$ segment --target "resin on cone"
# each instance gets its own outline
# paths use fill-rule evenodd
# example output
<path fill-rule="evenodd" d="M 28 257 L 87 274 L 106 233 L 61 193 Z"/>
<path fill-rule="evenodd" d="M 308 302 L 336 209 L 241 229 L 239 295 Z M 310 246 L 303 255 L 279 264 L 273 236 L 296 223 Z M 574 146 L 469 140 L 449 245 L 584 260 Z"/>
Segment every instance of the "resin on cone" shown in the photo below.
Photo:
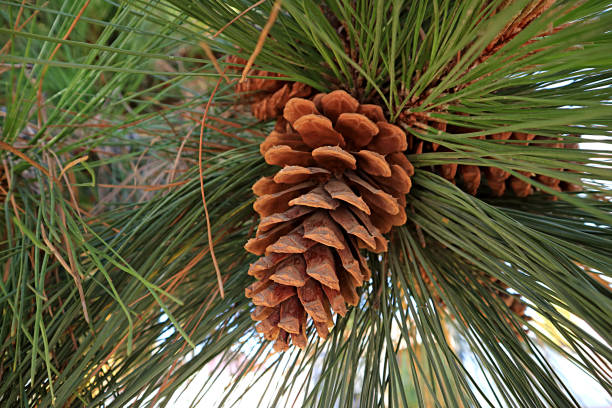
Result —
<path fill-rule="evenodd" d="M 303 349 L 306 345 L 306 328 L 310 318 L 320 337 L 326 338 L 333 324 L 333 314 L 346 315 L 348 306 L 356 306 L 359 302 L 358 288 L 371 277 L 360 248 L 375 253 L 387 252 L 387 240 L 382 235 L 406 222 L 405 196 L 411 189 L 412 166 L 403 153 L 407 147 L 406 133 L 400 128 L 387 122 L 380 106 L 361 104 L 345 91 L 335 91 L 327 94 L 317 94 L 312 99 L 292 98 L 286 104 L 276 127 L 261 145 L 260 150 L 268 164 L 283 167 L 272 177 L 264 177 L 254 184 L 253 190 L 257 198 L 253 207 L 260 217 L 257 233 L 245 246 L 248 251 L 261 256 L 248 270 L 257 280 L 245 290 L 256 306 L 251 318 L 257 321 L 256 330 L 269 340 L 276 340 L 274 350 L 286 350 L 290 342 Z"/>

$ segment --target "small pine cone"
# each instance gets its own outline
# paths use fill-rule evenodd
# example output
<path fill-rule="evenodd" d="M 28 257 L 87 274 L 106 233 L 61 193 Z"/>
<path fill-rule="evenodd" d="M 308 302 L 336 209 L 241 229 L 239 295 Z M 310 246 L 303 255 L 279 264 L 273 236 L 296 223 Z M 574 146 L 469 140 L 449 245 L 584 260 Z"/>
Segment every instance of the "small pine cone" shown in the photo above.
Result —
<path fill-rule="evenodd" d="M 253 114 L 257 119 L 265 121 L 281 117 L 283 109 L 289 100 L 296 97 L 305 98 L 310 96 L 312 92 L 311 88 L 305 84 L 274 79 L 258 78 L 247 78 L 245 81 L 236 83 L 236 92 L 247 96 L 247 100 L 251 105 L 251 109 Z M 228 63 L 242 65 L 229 65 L 230 68 L 236 71 L 242 71 L 242 68 L 248 61 L 236 56 L 228 56 Z M 281 74 L 260 70 L 252 70 L 252 76 L 258 76 L 275 77 L 282 78 Z"/>
<path fill-rule="evenodd" d="M 447 124 L 443 122 L 431 121 L 430 120 L 429 125 L 435 129 L 436 129 L 441 132 L 446 132 L 447 126 Z M 433 143 L 432 141 L 431 147 L 433 152 L 437 151 L 440 145 L 437 143 Z"/>
<path fill-rule="evenodd" d="M 247 94 L 253 99 L 258 100 L 268 94 L 273 93 L 283 86 L 283 81 L 273 79 L 259 78 L 247 78 L 245 81 L 236 83 L 236 92 Z M 241 72 L 247 63 L 245 59 L 232 55 L 227 57 L 227 64 L 238 64 L 236 65 L 228 65 L 229 68 L 237 72 Z M 252 70 L 252 76 L 281 77 L 280 74 L 259 70 Z"/>
<path fill-rule="evenodd" d="M 582 186 L 577 185 L 561 181 L 552 177 L 541 175 L 537 175 L 536 179 L 543 184 L 557 191 L 570 192 L 576 192 L 582 190 Z M 562 143 L 563 138 L 537 137 L 537 139 L 542 140 L 557 140 L 559 143 L 554 143 L 543 145 L 548 148 L 557 148 L 574 149 L 578 149 L 579 147 L 578 143 Z M 566 169 L 556 169 L 562 171 L 572 172 L 572 170 Z"/>
<path fill-rule="evenodd" d="M 502 196 L 505 192 L 510 191 L 518 197 L 525 197 L 532 194 L 534 190 L 530 183 L 512 175 L 508 172 L 500 168 L 469 165 L 459 165 L 455 162 L 436 166 L 435 170 L 439 175 L 456 185 L 459 177 L 463 180 L 463 189 L 473 195 L 477 194 L 481 185 L 488 186 L 492 195 L 498 197 Z M 504 132 L 496 134 L 488 135 L 486 139 L 493 140 L 508 141 L 513 144 L 525 146 L 530 145 L 532 140 L 558 140 L 558 143 L 538 144 L 547 148 L 566 148 L 573 149 L 578 148 L 578 144 L 561 142 L 562 138 L 554 138 L 519 132 Z M 519 171 L 522 175 L 535 180 L 557 191 L 572 192 L 581 191 L 581 186 L 571 184 L 552 177 L 527 172 Z M 416 155 L 424 151 L 447 150 L 434 148 L 434 144 L 428 142 L 424 145 L 422 140 L 416 149 L 412 150 Z M 452 133 L 465 133 L 474 132 L 474 129 L 468 129 L 449 125 L 448 130 Z M 557 169 L 563 171 L 572 171 L 567 169 Z"/>
<path fill-rule="evenodd" d="M 493 195 L 498 197 L 503 195 L 506 190 L 506 180 L 510 177 L 510 173 L 499 168 L 489 167 L 485 167 L 484 170 L 486 181 L 486 183 L 490 189 Z M 512 132 L 502 132 L 502 133 L 490 135 L 488 138 L 494 140 L 507 140 L 511 138 Z"/>
<path fill-rule="evenodd" d="M 364 248 L 376 253 L 387 252 L 387 241 L 382 234 L 406 222 L 405 196 L 411 189 L 412 166 L 403 153 L 407 146 L 406 135 L 402 129 L 385 121 L 381 106 L 362 105 L 345 91 L 335 91 L 328 94 L 319 94 L 311 99 L 293 98 L 286 103 L 280 123 L 259 147 L 268 164 L 283 167 L 272 177 L 264 177 L 255 183 L 253 190 L 257 198 L 253 207 L 261 217 L 255 238 L 250 239 L 245 246 L 248 251 L 261 256 L 249 269 L 249 274 L 257 279 L 245 292 L 257 307 L 251 317 L 258 322 L 256 328 L 266 339 L 275 340 L 275 350 L 286 350 L 291 342 L 302 349 L 306 346 L 306 327 L 308 315 L 320 337 L 326 338 L 333 324 L 331 308 L 343 317 L 347 312 L 347 304 L 354 306 L 360 301 L 357 288 L 370 278 L 370 271 L 359 249 Z"/>
<path fill-rule="evenodd" d="M 507 292 L 508 286 L 502 282 L 502 281 L 492 277 L 488 277 L 493 284 L 493 294 L 497 297 L 514 313 L 519 317 L 525 320 L 531 320 L 525 313 L 527 307 L 526 303 L 522 300 L 520 296 L 516 294 L 511 294 Z"/>
<path fill-rule="evenodd" d="M 535 134 L 531 134 L 516 132 L 515 131 L 512 135 L 511 140 L 515 140 L 526 141 L 522 143 L 514 143 L 514 145 L 521 145 L 525 146 L 529 145 L 529 141 L 533 140 L 535 138 Z"/>
<path fill-rule="evenodd" d="M 298 97 L 302 98 L 307 97 L 311 94 L 312 91 L 310 87 L 304 84 L 296 82 L 292 83 L 285 82 L 280 89 L 252 103 L 252 112 L 255 117 L 261 120 L 268 120 L 277 118 L 281 116 L 283 111 L 284 107 L 290 99 Z"/>
<path fill-rule="evenodd" d="M 583 191 L 583 186 L 563 181 L 561 181 L 559 185 L 561 191 L 565 192 L 569 192 L 573 193 Z M 571 172 L 575 172 L 575 171 L 567 169 L 563 171 Z"/>
<path fill-rule="evenodd" d="M 562 180 L 559 184 L 561 191 L 566 192 L 578 192 L 583 190 L 583 186 L 575 184 L 563 181 Z M 579 149 L 579 143 L 566 143 L 568 144 L 563 144 L 562 148 L 571 149 Z M 569 169 L 563 169 L 567 172 L 577 173 L 577 171 Z"/>
<path fill-rule="evenodd" d="M 539 174 L 535 176 L 536 180 L 541 183 L 557 191 L 561 191 L 560 186 L 560 180 L 555 178 Z M 542 144 L 542 147 L 549 148 L 563 148 L 563 143 L 552 143 L 548 144 Z M 534 140 L 559 140 L 562 138 L 554 138 L 541 136 L 537 136 Z M 562 170 L 561 168 L 557 170 Z"/>
<path fill-rule="evenodd" d="M 457 175 L 458 164 L 456 163 L 449 163 L 447 164 L 439 165 L 438 172 L 442 177 L 453 183 L 455 183 L 456 173 Z"/>
<path fill-rule="evenodd" d="M 538 181 L 545 185 L 558 191 L 560 190 L 559 186 L 560 182 L 560 180 L 555 178 L 543 175 L 537 175 L 536 178 Z"/>

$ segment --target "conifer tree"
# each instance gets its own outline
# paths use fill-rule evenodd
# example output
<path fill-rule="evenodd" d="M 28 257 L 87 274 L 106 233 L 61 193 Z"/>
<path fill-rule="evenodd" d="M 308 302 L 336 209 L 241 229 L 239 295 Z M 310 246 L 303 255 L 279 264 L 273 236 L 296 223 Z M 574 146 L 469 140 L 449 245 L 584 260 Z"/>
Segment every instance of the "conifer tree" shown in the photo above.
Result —
<path fill-rule="evenodd" d="M 13 407 L 172 406 L 195 380 L 202 382 L 193 406 L 230 406 L 242 401 L 250 406 L 367 407 L 579 407 L 581 398 L 554 365 L 555 358 L 573 363 L 596 383 L 602 399 L 611 394 L 612 274 L 612 148 L 612 11 L 606 2 L 557 0 L 190 0 L 58 0 L 25 2 L 9 0 L 0 4 L 0 126 L 0 311 L 0 405 Z"/>

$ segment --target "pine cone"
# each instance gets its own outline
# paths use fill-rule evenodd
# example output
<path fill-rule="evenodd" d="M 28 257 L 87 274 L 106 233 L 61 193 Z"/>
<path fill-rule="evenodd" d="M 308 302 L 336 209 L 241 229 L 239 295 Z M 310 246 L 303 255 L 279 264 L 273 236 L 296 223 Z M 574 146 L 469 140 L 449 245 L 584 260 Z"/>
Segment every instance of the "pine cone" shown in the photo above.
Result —
<path fill-rule="evenodd" d="M 261 78 L 248 78 L 243 82 L 238 82 L 236 86 L 236 92 L 242 95 L 251 106 L 252 113 L 257 119 L 265 121 L 278 118 L 282 115 L 283 109 L 290 99 L 298 97 L 302 98 L 309 97 L 312 93 L 312 89 L 308 86 L 302 83 L 271 79 Z M 242 65 L 229 65 L 230 69 L 241 72 L 247 61 L 237 56 L 229 56 L 227 60 L 229 64 L 238 64 Z M 262 76 L 282 78 L 282 75 L 268 71 L 258 70 L 252 70 L 251 75 L 256 76 Z"/>
<path fill-rule="evenodd" d="M 520 198 L 533 194 L 533 188 L 530 183 L 499 168 L 450 163 L 436 166 L 437 173 L 453 183 L 461 185 L 464 190 L 474 195 L 479 194 L 481 185 L 488 185 L 493 196 L 502 196 L 507 190 Z M 433 118 L 431 114 L 447 112 L 447 108 L 440 105 L 430 106 L 424 105 L 431 93 L 458 64 L 462 56 L 470 52 L 470 47 L 474 44 L 469 44 L 457 54 L 456 59 L 450 62 L 419 95 L 410 95 L 410 102 L 399 116 L 401 122 L 418 131 L 429 131 L 433 128 L 453 134 L 475 132 L 482 129 L 468 129 L 441 123 L 439 118 Z M 484 48 L 479 56 L 467 68 L 468 73 L 485 62 L 510 42 L 515 40 L 518 35 L 536 19 L 554 5 L 555 0 L 533 0 L 515 14 L 492 41 Z M 581 187 L 549 177 L 521 172 L 524 177 L 533 178 L 549 187 L 558 191 L 580 191 Z M 409 139 L 409 153 L 417 154 L 449 150 L 432 142 L 427 142 L 411 135 Z M 478 137 L 482 139 L 519 140 L 524 143 L 512 142 L 517 145 L 529 145 L 536 135 L 516 132 L 506 132 L 497 134 Z M 500 11 L 508 8 L 512 1 L 506 0 L 499 4 L 491 11 L 489 2 L 485 2 L 478 13 L 485 17 L 490 10 L 492 16 Z M 552 26 L 545 32 L 538 33 L 532 38 L 526 41 L 525 45 L 565 28 L 574 23 L 566 23 L 558 26 Z M 479 77 L 454 88 L 445 89 L 446 93 L 455 93 L 483 78 Z M 423 72 L 416 70 L 412 81 L 417 81 L 427 70 L 426 66 Z M 575 148 L 568 144 L 561 143 L 552 147 L 567 148 Z M 531 53 L 540 52 L 535 50 Z"/>
<path fill-rule="evenodd" d="M 345 91 L 335 91 L 328 94 L 317 94 L 312 100 L 295 98 L 289 100 L 276 127 L 259 147 L 267 163 L 284 167 L 272 177 L 263 177 L 252 188 L 258 197 L 253 207 L 261 217 L 256 236 L 244 246 L 248 251 L 261 256 L 247 272 L 258 280 L 246 289 L 246 296 L 252 298 L 256 308 L 251 317 L 259 322 L 255 328 L 269 340 L 276 339 L 275 350 L 287 350 L 290 338 L 300 349 L 306 346 L 307 315 L 311 318 L 320 337 L 326 338 L 333 323 L 330 307 L 343 317 L 347 311 L 347 304 L 354 306 L 360 301 L 357 288 L 370 278 L 370 272 L 359 248 L 365 248 L 376 253 L 387 252 L 387 240 L 382 236 L 392 228 L 406 223 L 405 196 L 410 190 L 413 167 L 402 152 L 407 148 L 406 135 L 402 129 L 385 121 L 381 106 L 362 105 Z"/>
<path fill-rule="evenodd" d="M 530 183 L 499 168 L 470 165 L 460 165 L 454 163 L 436 166 L 436 172 L 446 179 L 456 184 L 459 179 L 464 190 L 470 194 L 477 195 L 482 184 L 488 186 L 493 196 L 500 197 L 507 191 L 511 191 L 516 197 L 525 197 L 533 193 L 533 188 Z M 552 138 L 517 132 L 505 132 L 486 136 L 490 140 L 510 140 L 512 144 L 527 146 L 533 140 L 548 140 Z M 516 171 L 527 178 L 533 178 L 539 182 L 558 191 L 580 191 L 580 186 L 562 182 L 558 179 L 542 175 L 537 175 L 531 172 Z M 549 148 L 578 148 L 577 144 L 552 143 L 541 146 Z M 467 133 L 476 131 L 472 129 L 451 128 L 451 133 Z M 425 146 L 426 151 L 435 150 L 432 142 Z M 480 139 L 486 139 L 482 135 Z"/>

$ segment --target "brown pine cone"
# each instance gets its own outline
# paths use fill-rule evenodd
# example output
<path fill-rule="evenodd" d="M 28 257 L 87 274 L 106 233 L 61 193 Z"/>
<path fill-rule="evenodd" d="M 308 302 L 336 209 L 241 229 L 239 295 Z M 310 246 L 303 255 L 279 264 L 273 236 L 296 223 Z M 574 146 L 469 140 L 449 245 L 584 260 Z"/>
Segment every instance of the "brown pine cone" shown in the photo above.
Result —
<path fill-rule="evenodd" d="M 302 83 L 271 79 L 261 78 L 248 78 L 242 82 L 238 82 L 235 89 L 251 106 L 252 113 L 257 119 L 265 121 L 281 117 L 284 107 L 290 99 L 298 97 L 302 98 L 309 97 L 312 93 L 312 89 L 308 86 Z M 240 64 L 238 65 L 229 65 L 230 69 L 241 72 L 247 61 L 237 56 L 230 56 L 226 59 L 229 64 Z M 272 72 L 254 69 L 250 74 L 254 76 L 261 76 L 282 78 L 282 75 Z"/>
<path fill-rule="evenodd" d="M 461 185 L 468 193 L 477 195 L 482 185 L 487 185 L 494 196 L 501 196 L 507 191 L 520 197 L 524 197 L 533 193 L 533 187 L 527 182 L 501 169 L 483 166 L 465 165 L 460 166 L 457 162 L 435 166 L 435 171 L 450 182 Z M 399 116 L 401 122 L 418 131 L 427 131 L 431 134 L 431 128 L 446 131 L 452 134 L 474 132 L 482 129 L 468 129 L 439 122 L 440 118 L 434 118 L 432 114 L 448 112 L 447 108 L 441 105 L 431 106 L 424 105 L 431 93 L 455 67 L 473 44 L 472 43 L 458 53 L 455 59 L 436 75 L 438 79 L 434 81 L 418 95 L 410 95 L 411 99 Z M 515 41 L 517 36 L 536 19 L 554 5 L 555 0 L 532 0 L 522 10 L 518 11 L 482 51 L 480 55 L 467 68 L 467 72 L 484 63 L 510 42 Z M 549 177 L 527 173 L 522 174 L 558 191 L 580 191 L 581 187 Z M 418 154 L 449 150 L 433 142 L 427 142 L 411 135 L 409 139 L 409 153 Z M 527 146 L 536 135 L 517 132 L 506 132 L 487 136 L 486 139 L 517 140 L 523 142 L 514 144 Z M 484 18 L 491 12 L 490 17 L 507 8 L 513 1 L 507 0 L 499 4 L 491 11 L 489 2 L 484 2 L 478 13 Z M 528 44 L 567 27 L 574 23 L 567 23 L 557 26 L 550 26 L 547 31 L 538 33 L 524 43 Z M 446 89 L 445 92 L 455 93 L 481 79 L 480 76 L 458 87 Z M 418 80 L 427 70 L 423 72 L 416 70 L 413 80 Z M 560 143 L 557 147 L 564 148 L 574 148 L 567 144 Z M 467 116 L 468 114 L 454 113 Z M 540 52 L 536 50 L 531 53 Z"/>
<path fill-rule="evenodd" d="M 460 184 L 465 191 L 473 195 L 477 195 L 482 184 L 488 186 L 493 196 L 500 197 L 507 191 L 511 191 L 516 197 L 525 197 L 532 194 L 534 190 L 531 184 L 499 168 L 473 165 L 459 165 L 455 163 L 436 166 L 436 173 L 455 184 Z M 485 136 L 489 140 L 507 140 L 516 145 L 528 146 L 532 140 L 548 140 L 552 138 L 517 132 L 504 132 Z M 554 178 L 529 172 L 517 171 L 522 175 L 536 180 L 555 190 L 572 192 L 579 191 L 582 187 L 567 183 Z M 560 143 L 538 144 L 547 148 L 578 148 L 577 144 Z M 449 127 L 452 133 L 468 133 L 476 130 L 471 129 Z M 420 149 L 431 152 L 439 149 L 434 143 L 430 143 Z"/>
<path fill-rule="evenodd" d="M 248 251 L 261 256 L 247 272 L 258 280 L 246 289 L 246 296 L 252 298 L 256 308 L 251 317 L 259 322 L 255 328 L 269 340 L 276 339 L 275 350 L 287 350 L 290 336 L 294 344 L 303 349 L 306 345 L 307 316 L 311 318 L 320 337 L 326 338 L 333 323 L 331 309 L 344 317 L 348 305 L 357 305 L 359 301 L 358 287 L 371 278 L 367 263 L 360 253 L 360 247 L 378 253 L 387 252 L 387 240 L 382 236 L 394 226 L 402 225 L 406 222 L 405 195 L 410 191 L 413 168 L 403 153 L 407 146 L 406 135 L 402 129 L 385 121 L 381 106 L 362 105 L 345 91 L 335 91 L 328 94 L 317 94 L 312 100 L 295 98 L 289 100 L 277 127 L 261 145 L 260 149 L 268 164 L 282 166 L 275 176 L 262 178 L 252 187 L 257 198 L 253 207 L 261 218 L 255 238 L 248 241 L 245 247 Z"/>

